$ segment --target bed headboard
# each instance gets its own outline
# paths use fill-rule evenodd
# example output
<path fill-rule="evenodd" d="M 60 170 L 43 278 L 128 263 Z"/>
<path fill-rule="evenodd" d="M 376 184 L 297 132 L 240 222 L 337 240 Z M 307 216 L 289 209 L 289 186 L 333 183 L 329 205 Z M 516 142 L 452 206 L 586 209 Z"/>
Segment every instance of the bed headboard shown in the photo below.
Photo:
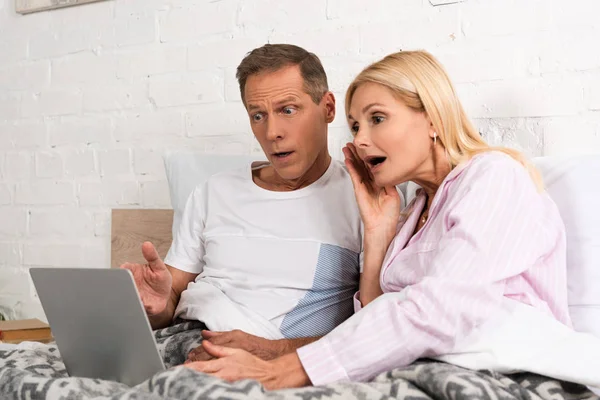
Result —
<path fill-rule="evenodd" d="M 172 241 L 172 232 L 173 210 L 163 209 L 112 209 L 111 237 L 111 267 L 115 268 L 126 262 L 145 263 L 144 259 L 141 252 L 141 246 L 144 241 L 149 241 L 153 243 L 157 249 L 160 256 L 164 259 L 168 251 Z"/>

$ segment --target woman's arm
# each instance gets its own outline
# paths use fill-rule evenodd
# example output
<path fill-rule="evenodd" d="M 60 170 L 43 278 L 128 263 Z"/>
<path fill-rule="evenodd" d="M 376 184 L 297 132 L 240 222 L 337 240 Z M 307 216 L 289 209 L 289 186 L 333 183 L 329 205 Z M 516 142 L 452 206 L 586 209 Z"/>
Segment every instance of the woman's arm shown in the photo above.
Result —
<path fill-rule="evenodd" d="M 557 214 L 547 215 L 540 196 L 526 171 L 513 160 L 496 160 L 491 164 L 474 166 L 469 175 L 447 200 L 453 204 L 446 217 L 449 229 L 438 241 L 437 246 L 429 256 L 431 260 L 427 268 L 427 277 L 397 293 L 387 293 L 380 296 L 321 340 L 299 349 L 298 353 L 304 369 L 314 385 L 320 385 L 341 380 L 365 381 L 382 372 L 409 364 L 418 358 L 447 354 L 477 326 L 501 310 L 506 279 L 518 275 L 532 267 L 556 243 L 558 230 L 546 232 L 547 226 L 555 226 Z"/>
<path fill-rule="evenodd" d="M 355 146 L 349 143 L 343 150 L 345 157 L 345 164 L 348 169 L 353 185 L 356 199 L 363 224 L 363 266 L 359 286 L 359 299 L 361 306 L 365 306 L 383 293 L 380 284 L 380 272 L 387 249 L 394 238 L 402 204 L 401 198 L 396 188 L 392 186 L 383 188 L 378 186 L 374 183 L 373 178 L 363 162 L 357 154 Z"/>
<path fill-rule="evenodd" d="M 378 297 L 383 294 L 380 283 L 380 274 L 385 255 L 389 246 L 386 240 L 377 239 L 374 235 L 364 238 L 364 252 L 363 271 L 360 278 L 359 294 L 358 297 L 363 308 Z"/>
<path fill-rule="evenodd" d="M 502 310 L 505 281 L 531 268 L 558 241 L 559 229 L 547 231 L 549 226 L 557 227 L 560 219 L 557 213 L 549 213 L 527 172 L 513 160 L 496 158 L 490 162 L 471 167 L 469 174 L 456 189 L 449 193 L 445 204 L 452 205 L 444 217 L 449 228 L 437 241 L 437 247 L 431 251 L 427 274 L 420 282 L 399 292 L 381 295 L 322 339 L 297 350 L 298 362 L 291 354 L 270 362 L 259 360 L 244 352 L 191 367 L 231 380 L 255 378 L 272 388 L 289 387 L 310 382 L 316 386 L 344 380 L 365 381 L 382 372 L 407 365 L 419 358 L 447 354 L 477 326 Z M 556 278 L 551 271 L 544 278 L 552 285 Z M 286 364 L 285 370 L 279 363 Z"/>

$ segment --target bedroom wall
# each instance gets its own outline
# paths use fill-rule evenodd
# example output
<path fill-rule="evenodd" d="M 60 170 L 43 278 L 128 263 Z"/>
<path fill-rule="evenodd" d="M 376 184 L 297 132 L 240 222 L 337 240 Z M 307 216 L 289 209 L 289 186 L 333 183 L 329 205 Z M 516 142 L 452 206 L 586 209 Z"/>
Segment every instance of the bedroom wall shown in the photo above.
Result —
<path fill-rule="evenodd" d="M 489 141 L 519 148 L 532 156 L 600 152 L 600 21 L 600 3 L 596 0 L 471 0 L 445 5 L 431 5 L 454 1 L 414 0 L 219 0 L 127 0 L 109 1 L 26 16 L 16 15 L 13 0 L 0 0 L 0 310 L 12 318 L 43 315 L 28 279 L 28 266 L 87 266 L 100 269 L 109 265 L 110 209 L 115 208 L 170 208 L 170 202 L 160 153 L 166 148 L 188 148 L 209 153 L 248 153 L 260 151 L 249 130 L 234 75 L 235 68 L 246 51 L 267 42 L 289 42 L 303 46 L 321 56 L 329 76 L 331 87 L 341 101 L 346 85 L 364 65 L 398 49 L 426 48 L 440 58 L 449 70 L 468 112 Z M 338 117 L 331 127 L 331 150 L 337 159 L 348 135 L 340 106 Z"/>

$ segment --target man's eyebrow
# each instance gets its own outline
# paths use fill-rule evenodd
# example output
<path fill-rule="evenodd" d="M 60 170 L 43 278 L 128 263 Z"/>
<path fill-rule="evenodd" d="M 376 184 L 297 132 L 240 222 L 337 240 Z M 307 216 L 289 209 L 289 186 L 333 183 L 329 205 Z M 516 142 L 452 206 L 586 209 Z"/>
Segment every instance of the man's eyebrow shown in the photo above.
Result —
<path fill-rule="evenodd" d="M 292 95 L 290 95 L 276 101 L 274 104 L 279 105 L 286 103 L 299 101 L 298 100 L 300 99 L 296 96 Z"/>
<path fill-rule="evenodd" d="M 293 102 L 297 102 L 299 99 L 299 97 L 292 95 L 290 95 L 275 101 L 274 103 L 277 107 L 283 104 Z M 248 111 L 253 111 L 261 108 L 262 107 L 256 104 L 249 103 L 247 107 Z"/>

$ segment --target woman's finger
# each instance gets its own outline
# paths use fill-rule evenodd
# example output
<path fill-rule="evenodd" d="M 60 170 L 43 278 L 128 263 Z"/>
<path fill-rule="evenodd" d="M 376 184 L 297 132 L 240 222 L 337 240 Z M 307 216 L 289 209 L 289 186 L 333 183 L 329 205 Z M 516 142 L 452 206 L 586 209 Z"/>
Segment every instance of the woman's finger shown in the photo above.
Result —
<path fill-rule="evenodd" d="M 360 190 L 364 190 L 363 185 L 363 179 L 362 177 L 356 169 L 354 164 L 350 159 L 346 158 L 345 163 L 353 185 L 354 187 L 355 192 L 359 191 Z"/>
<path fill-rule="evenodd" d="M 358 154 L 358 152 L 356 148 L 353 144 L 350 144 L 349 148 L 353 156 L 356 161 L 358 171 L 363 175 L 365 180 L 367 180 L 371 182 L 373 181 L 373 177 L 371 172 L 367 165 Z"/>
<path fill-rule="evenodd" d="M 202 346 L 205 351 L 212 356 L 217 358 L 221 358 L 234 355 L 237 352 L 241 350 L 237 349 L 234 349 L 214 344 L 206 340 L 202 342 Z"/>
<path fill-rule="evenodd" d="M 342 148 L 342 151 L 345 159 L 352 161 L 353 161 L 353 154 L 349 148 L 347 147 L 349 146 L 346 146 Z"/>
<path fill-rule="evenodd" d="M 209 374 L 213 374 L 219 371 L 222 367 L 222 362 L 218 359 L 214 360 L 192 362 L 184 364 L 184 368 L 189 368 L 197 371 Z"/>
<path fill-rule="evenodd" d="M 359 174 L 363 175 L 363 177 L 367 177 L 366 173 L 365 164 L 361 158 L 359 156 L 354 145 L 348 142 L 347 146 L 347 150 L 349 154 L 351 159 L 355 166 L 355 168 Z"/>
<path fill-rule="evenodd" d="M 354 156 L 356 160 L 364 164 L 363 160 L 360 157 L 358 153 L 358 151 L 356 147 L 353 143 L 348 143 L 348 147 Z"/>
<path fill-rule="evenodd" d="M 398 198 L 400 197 L 397 188 L 394 186 L 388 186 L 384 188 L 386 195 L 387 195 L 391 197 Z"/>

